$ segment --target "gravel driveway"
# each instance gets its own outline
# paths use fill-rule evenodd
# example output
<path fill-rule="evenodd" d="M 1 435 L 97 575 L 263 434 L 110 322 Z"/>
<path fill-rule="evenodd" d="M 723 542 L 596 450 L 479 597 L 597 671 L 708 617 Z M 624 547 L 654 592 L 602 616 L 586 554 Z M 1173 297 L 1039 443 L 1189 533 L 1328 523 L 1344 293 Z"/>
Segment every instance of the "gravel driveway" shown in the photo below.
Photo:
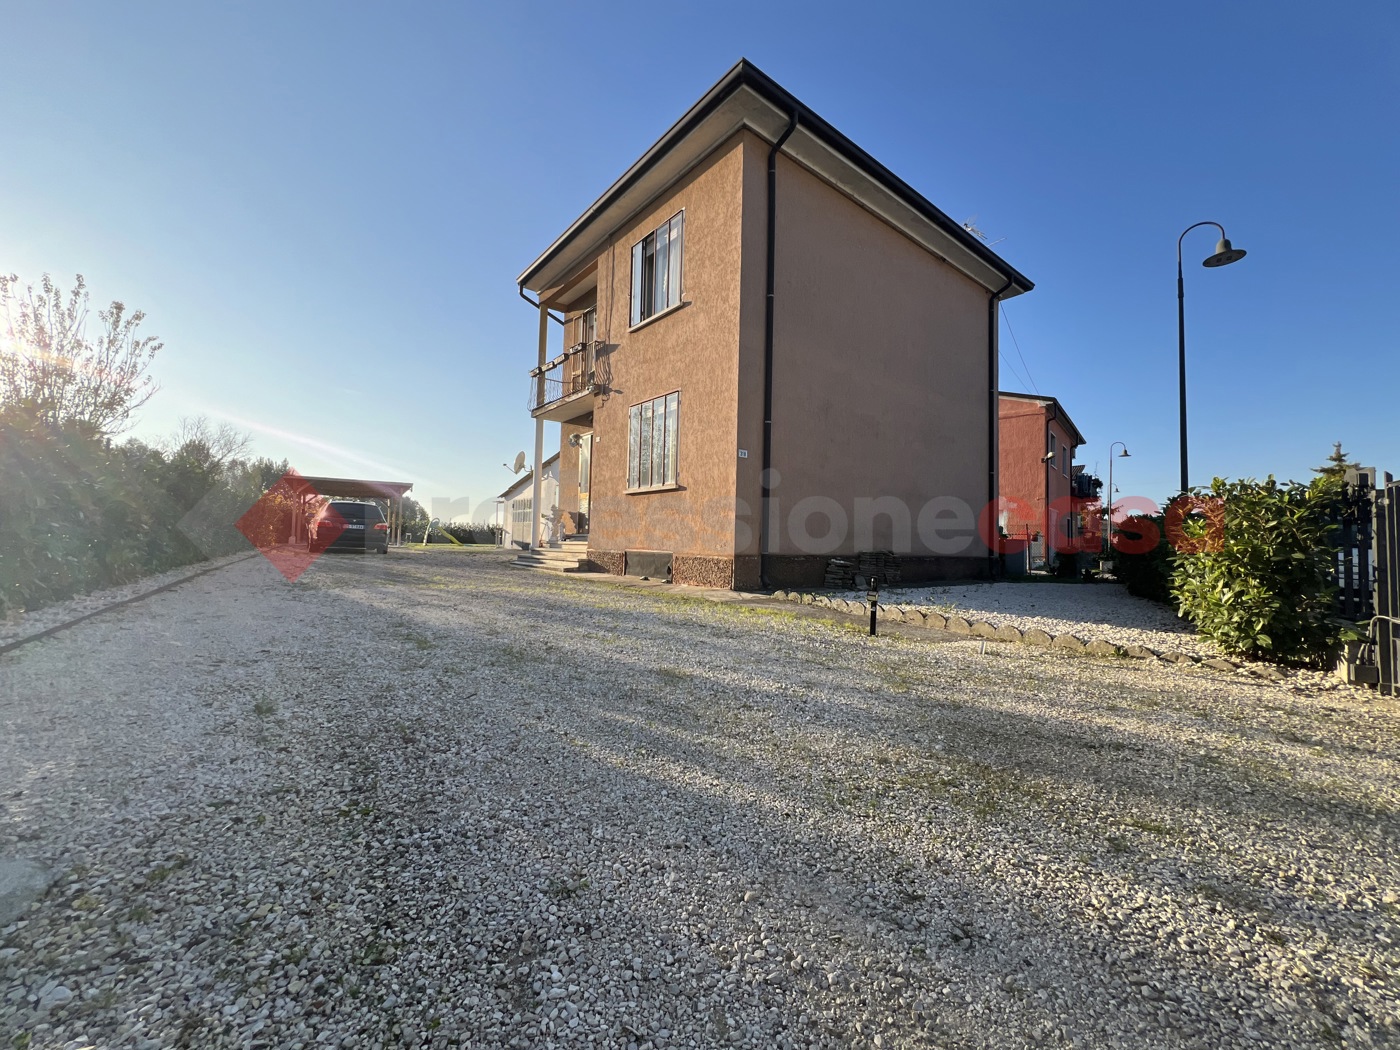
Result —
<path fill-rule="evenodd" d="M 0 934 L 0 1047 L 985 1047 L 1357 1047 L 1400 1043 L 1400 760 L 1400 706 L 1343 689 L 1320 697 L 1206 670 L 1087 658 L 962 638 L 864 638 L 855 623 L 512 570 L 496 555 L 396 552 L 388 558 L 324 558 L 296 585 L 254 558 L 0 657 L 0 856 L 36 859 L 60 874 L 51 892 Z"/>

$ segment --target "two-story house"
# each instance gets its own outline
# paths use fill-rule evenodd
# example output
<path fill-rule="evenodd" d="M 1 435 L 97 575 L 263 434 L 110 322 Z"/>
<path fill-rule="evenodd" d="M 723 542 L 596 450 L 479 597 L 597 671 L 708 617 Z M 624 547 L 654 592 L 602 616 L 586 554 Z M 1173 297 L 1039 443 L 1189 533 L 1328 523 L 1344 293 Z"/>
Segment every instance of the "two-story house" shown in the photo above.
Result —
<path fill-rule="evenodd" d="M 1002 391 L 999 400 L 999 472 L 1001 499 L 1000 525 L 1011 539 L 1028 543 L 1033 563 L 1054 563 L 1057 551 L 1067 550 L 1087 530 L 1097 536 L 1096 518 L 1084 514 L 1082 502 L 1097 499 L 1100 482 L 1074 462 L 1077 448 L 1086 440 L 1055 397 Z"/>
<path fill-rule="evenodd" d="M 676 582 L 738 588 L 820 583 L 828 558 L 864 550 L 894 550 L 908 579 L 980 577 L 994 571 L 995 558 L 979 515 L 997 500 L 997 303 L 1033 285 L 974 236 L 746 60 L 740 61 L 517 278 L 521 293 L 538 295 L 538 354 L 530 385 L 530 407 L 536 422 L 535 477 L 542 476 L 544 421 L 560 423 L 560 505 L 578 534 L 587 533 L 587 563 L 611 573 L 671 574 Z"/>

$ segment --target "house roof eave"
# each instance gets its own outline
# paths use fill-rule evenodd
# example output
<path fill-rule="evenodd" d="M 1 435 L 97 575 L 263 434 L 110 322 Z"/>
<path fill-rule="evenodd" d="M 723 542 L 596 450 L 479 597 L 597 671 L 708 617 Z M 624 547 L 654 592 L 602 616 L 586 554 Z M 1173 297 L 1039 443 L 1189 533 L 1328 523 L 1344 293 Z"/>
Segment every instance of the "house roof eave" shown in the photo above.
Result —
<path fill-rule="evenodd" d="M 998 397 L 1016 400 L 1024 400 L 1055 407 L 1055 419 L 1066 427 L 1071 433 L 1074 445 L 1079 446 L 1087 445 L 1087 441 L 1064 409 L 1058 399 L 1052 396 L 1004 391 L 998 391 Z"/>
<path fill-rule="evenodd" d="M 878 215 L 914 236 L 924 246 L 992 291 L 1004 287 L 1003 299 L 1029 291 L 1035 286 L 987 246 L 747 60 L 741 59 L 516 279 L 521 289 L 536 292 L 563 282 L 601 250 L 611 234 L 738 131 L 746 128 L 770 143 L 777 140 L 793 113 L 797 114 L 799 131 L 791 137 L 785 151 Z"/>

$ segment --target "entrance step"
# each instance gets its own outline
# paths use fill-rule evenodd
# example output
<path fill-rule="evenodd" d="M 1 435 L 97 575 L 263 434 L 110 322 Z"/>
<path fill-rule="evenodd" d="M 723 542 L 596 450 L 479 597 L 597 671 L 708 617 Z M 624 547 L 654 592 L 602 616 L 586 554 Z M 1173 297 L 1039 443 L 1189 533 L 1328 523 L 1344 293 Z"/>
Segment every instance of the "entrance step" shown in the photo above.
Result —
<path fill-rule="evenodd" d="M 517 557 L 510 563 L 513 567 L 535 569 L 562 573 L 579 571 L 579 561 L 587 556 L 587 538 L 572 537 L 555 546 L 548 546 L 524 552 Z"/>

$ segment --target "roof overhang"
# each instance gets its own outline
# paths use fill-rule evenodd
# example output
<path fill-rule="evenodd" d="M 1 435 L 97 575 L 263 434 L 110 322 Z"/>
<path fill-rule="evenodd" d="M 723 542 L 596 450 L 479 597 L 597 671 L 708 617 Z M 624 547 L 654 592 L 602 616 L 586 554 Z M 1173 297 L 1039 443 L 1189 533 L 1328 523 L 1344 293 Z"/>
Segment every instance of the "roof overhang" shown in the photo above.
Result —
<path fill-rule="evenodd" d="M 740 61 L 520 275 L 517 282 L 522 289 L 538 293 L 560 287 L 599 255 L 614 232 L 623 227 L 739 130 L 747 129 L 770 144 L 779 140 L 795 113 L 799 125 L 783 146 L 783 152 L 988 290 L 1008 298 L 1030 290 L 1034 285 L 983 243 L 745 59 Z"/>
<path fill-rule="evenodd" d="M 495 498 L 499 500 L 513 499 L 524 492 L 533 482 L 533 468 L 528 469 L 505 490 Z M 542 462 L 542 476 L 548 472 L 549 467 L 559 460 L 561 454 L 556 452 Z"/>
<path fill-rule="evenodd" d="M 351 499 L 388 499 L 401 498 L 413 487 L 411 483 L 298 475 L 293 481 L 295 488 L 304 495 Z"/>

